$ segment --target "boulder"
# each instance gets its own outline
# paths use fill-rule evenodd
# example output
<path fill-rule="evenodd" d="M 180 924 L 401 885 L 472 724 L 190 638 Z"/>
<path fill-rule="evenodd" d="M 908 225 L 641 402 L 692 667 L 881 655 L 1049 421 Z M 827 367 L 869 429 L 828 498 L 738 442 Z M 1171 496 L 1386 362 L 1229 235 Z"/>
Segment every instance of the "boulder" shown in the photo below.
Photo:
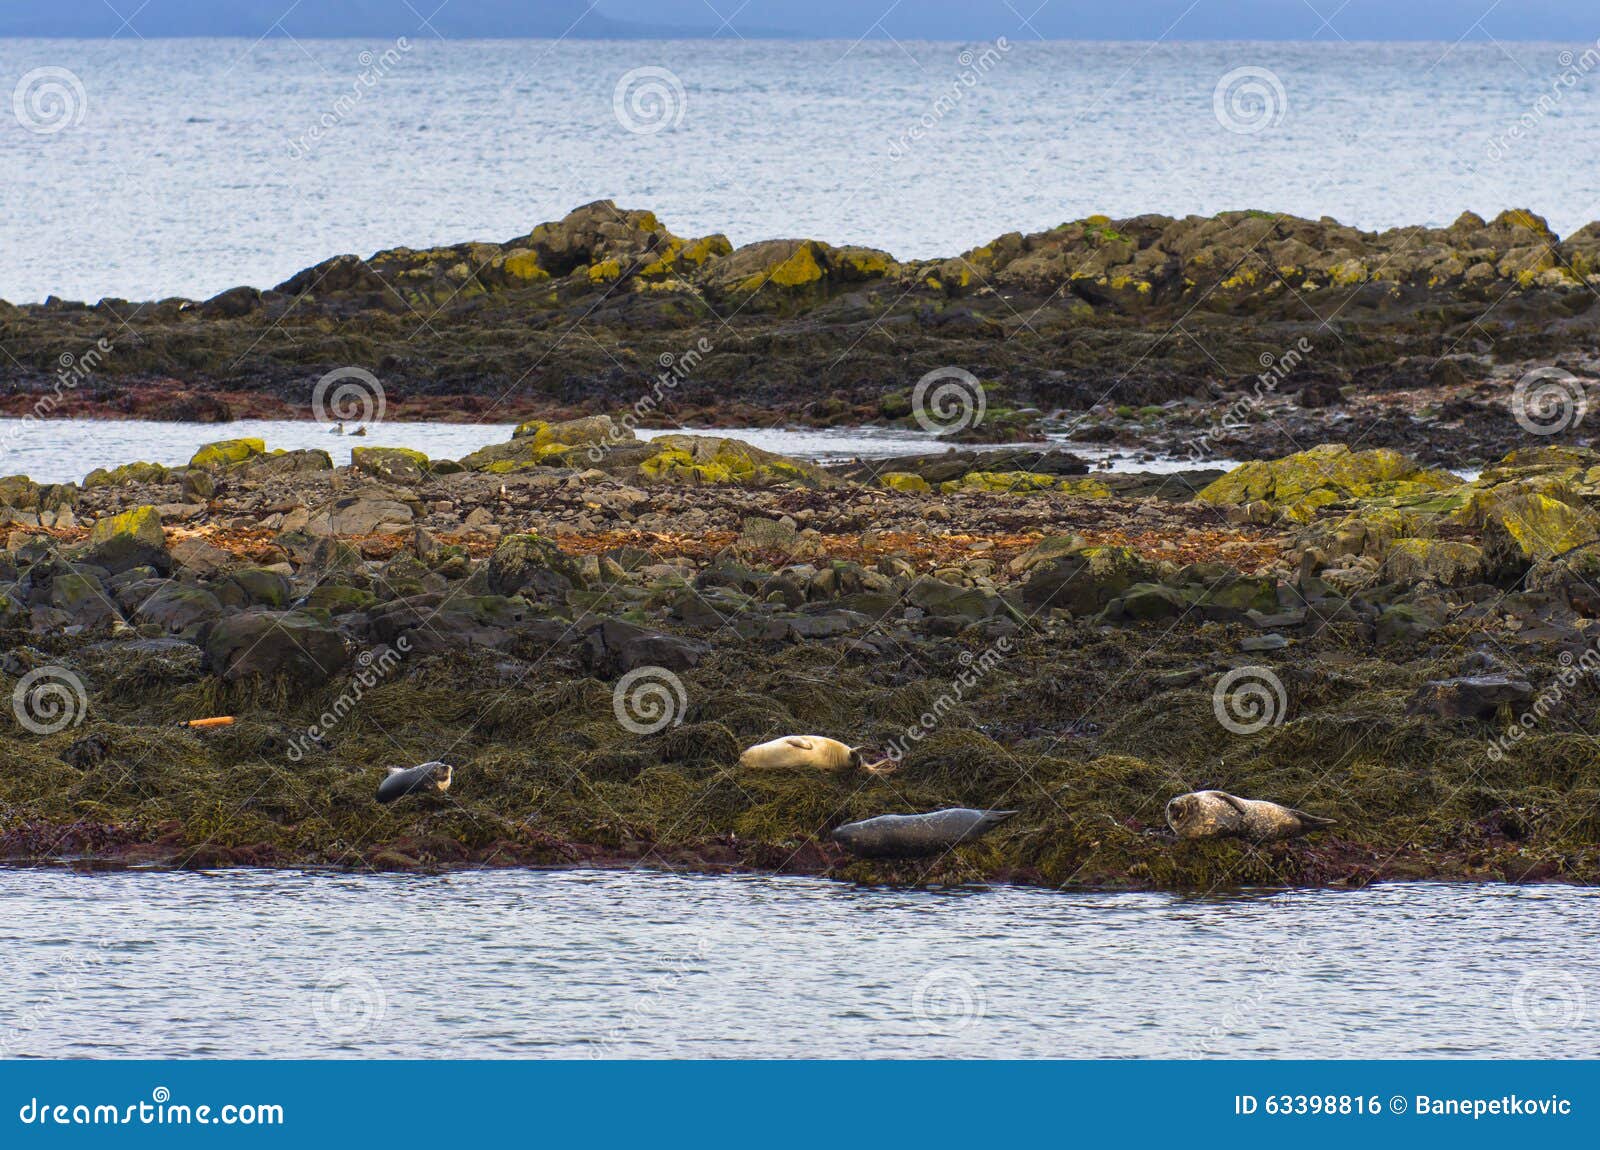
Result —
<path fill-rule="evenodd" d="M 695 666 L 710 648 L 708 643 L 650 630 L 617 620 L 608 620 L 587 631 L 584 638 L 588 662 L 597 675 L 606 679 L 645 666 L 661 667 L 671 671 L 683 671 Z"/>
<path fill-rule="evenodd" d="M 988 618 L 1000 608 L 998 595 L 975 588 L 968 588 L 926 577 L 915 580 L 906 590 L 905 597 L 908 603 L 937 618 L 959 619 L 974 622 Z"/>
<path fill-rule="evenodd" d="M 189 466 L 195 468 L 218 469 L 237 465 L 265 452 L 265 442 L 258 438 L 240 438 L 214 442 L 203 446 L 192 456 Z"/>
<path fill-rule="evenodd" d="M 206 652 L 212 671 L 230 682 L 253 677 L 269 679 L 282 675 L 305 685 L 321 685 L 344 668 L 349 658 L 344 639 L 334 628 L 311 615 L 300 612 L 255 610 L 230 616 L 213 625 L 206 643 Z"/>
<path fill-rule="evenodd" d="M 1190 607 L 1183 595 L 1173 588 L 1154 583 L 1140 583 L 1132 585 L 1121 597 L 1112 600 L 1105 610 L 1106 618 L 1115 620 L 1144 621 L 1175 618 L 1183 614 Z"/>
<path fill-rule="evenodd" d="M 395 447 L 363 447 L 352 448 L 352 466 L 357 470 L 373 476 L 383 482 L 404 485 L 411 485 L 421 482 L 429 472 L 429 459 L 424 453 L 412 449 Z"/>
<path fill-rule="evenodd" d="M 1460 487 L 1462 480 L 1445 472 L 1427 470 L 1408 457 L 1390 449 L 1353 451 L 1345 444 L 1326 444 L 1276 460 L 1260 460 L 1244 463 L 1200 490 L 1195 501 L 1218 507 L 1243 507 L 1260 503 L 1299 523 L 1310 520 L 1321 506 L 1353 499 L 1392 498 L 1419 498 Z"/>
<path fill-rule="evenodd" d="M 333 616 L 368 610 L 378 603 L 378 597 L 370 591 L 332 581 L 325 581 L 317 585 L 305 599 L 305 606 L 309 609 L 324 611 Z"/>
<path fill-rule="evenodd" d="M 1492 674 L 1431 681 L 1424 684 L 1410 699 L 1407 709 L 1409 714 L 1430 715 L 1445 719 L 1493 719 L 1501 706 L 1510 706 L 1514 713 L 1524 709 L 1533 699 L 1535 690 L 1528 681 L 1503 674 Z"/>
<path fill-rule="evenodd" d="M 500 596 L 524 595 L 531 597 L 561 600 L 569 590 L 583 585 L 577 563 L 552 542 L 534 534 L 513 534 L 500 541 L 486 566 L 487 589 Z"/>
<path fill-rule="evenodd" d="M 136 609 L 138 621 L 156 624 L 170 633 L 194 636 L 206 624 L 220 617 L 224 607 L 213 594 L 203 589 L 184 586 L 170 579 L 143 599 Z"/>
<path fill-rule="evenodd" d="M 547 630 L 540 638 L 548 645 L 559 643 L 567 628 L 549 621 L 530 619 L 530 607 L 524 599 L 492 595 L 479 596 L 427 593 L 399 599 L 375 608 L 368 614 L 372 633 L 379 641 L 419 654 L 445 654 L 469 646 L 498 648 L 508 646 L 520 631 L 543 625 Z"/>
<path fill-rule="evenodd" d="M 333 469 L 332 459 L 327 451 L 320 449 L 299 449 L 291 451 L 276 451 L 251 457 L 240 466 L 239 473 L 243 478 L 255 480 L 288 475 L 313 473 Z"/>
<path fill-rule="evenodd" d="M 171 570 L 172 560 L 167 548 L 159 514 L 153 506 L 141 506 L 117 515 L 105 517 L 96 522 L 90 533 L 87 546 L 81 555 L 84 561 L 104 568 L 114 574 L 139 566 L 151 566 L 164 573 Z"/>
<path fill-rule="evenodd" d="M 834 482 L 827 473 L 818 468 L 734 439 L 719 437 L 674 434 L 656 437 L 646 445 L 650 452 L 637 466 L 644 479 L 668 482 L 759 486 L 790 481 L 808 486 L 823 486 Z"/>
<path fill-rule="evenodd" d="M 39 507 L 39 485 L 24 475 L 0 477 L 0 508 L 22 511 L 33 510 Z"/>
<path fill-rule="evenodd" d="M 74 571 L 57 574 L 51 582 L 47 605 L 64 614 L 69 620 L 68 625 L 95 627 L 118 620 L 120 615 L 105 587 L 95 575 L 85 571 Z"/>
<path fill-rule="evenodd" d="M 616 423 L 610 415 L 600 414 L 551 424 L 540 421 L 532 421 L 519 425 L 513 434 L 513 439 L 531 439 L 534 448 L 585 446 L 635 442 L 637 437 L 629 426 Z"/>
<path fill-rule="evenodd" d="M 1429 583 L 1452 587 L 1458 587 L 1482 581 L 1485 574 L 1485 562 L 1483 549 L 1470 543 L 1426 538 L 1401 538 L 1390 546 L 1383 570 L 1387 579 L 1406 586 Z"/>
<path fill-rule="evenodd" d="M 409 505 L 379 495 L 364 493 L 341 498 L 312 512 L 305 526 L 306 533 L 313 536 L 359 536 L 408 532 L 415 518 Z"/>
<path fill-rule="evenodd" d="M 1152 582 L 1152 572 L 1132 549 L 1114 546 L 1084 547 L 1068 555 L 1035 567 L 1023 587 L 1024 602 L 1035 610 L 1058 609 L 1082 616 L 1098 613 L 1138 583 Z"/>
<path fill-rule="evenodd" d="M 464 470 L 485 472 L 491 474 L 506 474 L 538 466 L 543 456 L 530 437 L 486 446 L 461 458 L 458 465 Z"/>
<path fill-rule="evenodd" d="M 118 466 L 112 469 L 96 468 L 86 475 L 82 486 L 87 489 L 136 483 L 163 483 L 169 479 L 169 469 L 160 464 L 145 462 L 134 462 Z"/>
<path fill-rule="evenodd" d="M 204 539 L 196 536 L 177 540 L 171 546 L 170 553 L 174 562 L 179 568 L 201 576 L 211 576 L 223 571 L 234 563 L 234 558 L 230 553 L 209 543 Z"/>
<path fill-rule="evenodd" d="M 1533 481 L 1504 483 L 1476 493 L 1457 518 L 1481 529 L 1484 552 L 1490 564 L 1547 560 L 1600 540 L 1600 516 L 1562 484 Z"/>
<path fill-rule="evenodd" d="M 278 609 L 288 608 L 293 596 L 293 589 L 289 578 L 281 572 L 258 567 L 247 567 L 232 571 L 214 590 L 221 603 L 231 607 L 257 606 Z"/>

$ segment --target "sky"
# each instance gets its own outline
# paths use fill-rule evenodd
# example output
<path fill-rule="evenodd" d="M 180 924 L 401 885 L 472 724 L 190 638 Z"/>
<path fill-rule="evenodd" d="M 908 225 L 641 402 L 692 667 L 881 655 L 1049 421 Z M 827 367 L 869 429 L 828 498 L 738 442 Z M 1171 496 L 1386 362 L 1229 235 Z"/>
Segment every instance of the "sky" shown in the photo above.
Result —
<path fill-rule="evenodd" d="M 1546 40 L 1593 43 L 1600 35 L 1600 5 L 1594 0 L 1067 0 L 597 0 L 298 0 L 0 0 L 0 36 L 170 37 L 195 35 L 329 37 L 387 37 L 420 33 L 455 38 L 522 36 L 630 37 L 671 35 L 762 38 L 788 36 L 835 39 L 990 40 L 997 38 L 1172 40 L 1485 40 Z"/>

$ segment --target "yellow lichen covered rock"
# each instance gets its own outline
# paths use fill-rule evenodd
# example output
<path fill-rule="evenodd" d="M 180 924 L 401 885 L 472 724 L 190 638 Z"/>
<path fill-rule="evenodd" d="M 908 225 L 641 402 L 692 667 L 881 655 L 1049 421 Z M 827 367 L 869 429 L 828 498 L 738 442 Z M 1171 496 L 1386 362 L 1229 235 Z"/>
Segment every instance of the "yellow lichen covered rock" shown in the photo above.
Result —
<path fill-rule="evenodd" d="M 1087 498 L 1109 498 L 1112 493 L 1109 487 L 1100 480 L 1089 477 L 1065 477 L 1021 471 L 998 472 L 972 471 L 957 480 L 946 481 L 940 485 L 940 491 L 947 494 L 963 490 L 971 490 L 1021 494 L 1044 491 L 1060 492 Z"/>
<path fill-rule="evenodd" d="M 138 566 L 152 566 L 164 572 L 170 569 L 170 559 L 165 542 L 160 513 L 152 506 L 141 506 L 122 513 L 102 518 L 91 529 L 83 556 L 84 560 L 116 574 Z"/>
<path fill-rule="evenodd" d="M 237 465 L 265 452 L 264 440 L 257 438 L 239 438 L 211 443 L 200 448 L 191 459 L 189 467 L 216 468 Z"/>
<path fill-rule="evenodd" d="M 537 253 L 526 249 L 519 248 L 507 253 L 500 262 L 500 267 L 511 280 L 530 283 L 550 279 L 549 273 L 540 265 Z"/>
<path fill-rule="evenodd" d="M 1484 574 L 1484 553 L 1482 548 L 1469 543 L 1436 539 L 1411 537 L 1395 540 L 1389 550 L 1385 571 L 1386 578 L 1405 584 L 1432 582 L 1448 586 L 1461 586 L 1481 581 Z"/>
<path fill-rule="evenodd" d="M 583 446 L 597 444 L 614 444 L 634 441 L 636 436 L 630 427 L 616 423 L 609 415 L 601 414 L 550 424 L 541 424 L 530 432 L 535 448 Z M 514 433 L 514 438 L 528 438 L 530 424 L 522 424 Z"/>
<path fill-rule="evenodd" d="M 352 467 L 386 482 L 401 484 L 413 484 L 421 481 L 430 469 L 430 461 L 424 452 L 402 447 L 375 447 L 356 447 L 352 449 Z"/>
<path fill-rule="evenodd" d="M 1550 493 L 1536 489 L 1537 480 L 1501 484 L 1476 494 L 1458 516 L 1462 522 L 1481 529 L 1486 550 L 1497 555 L 1517 555 L 1530 560 L 1550 559 L 1600 538 L 1600 514 L 1578 501 L 1569 502 Z"/>
<path fill-rule="evenodd" d="M 1448 473 L 1424 469 L 1409 457 L 1389 449 L 1352 451 L 1344 444 L 1325 444 L 1275 461 L 1254 461 L 1242 464 L 1198 493 L 1197 502 L 1217 506 L 1235 506 L 1263 502 L 1293 521 L 1308 521 L 1321 506 L 1354 499 L 1421 497 L 1459 487 L 1463 481 Z"/>
<path fill-rule="evenodd" d="M 932 489 L 928 482 L 919 475 L 907 472 L 887 472 L 878 475 L 878 482 L 885 488 L 909 494 L 930 494 Z"/>
<path fill-rule="evenodd" d="M 791 482 L 820 487 L 831 482 L 827 474 L 814 467 L 733 439 L 690 435 L 665 435 L 649 441 L 657 452 L 640 463 L 640 473 L 645 479 L 673 482 L 751 485 Z"/>

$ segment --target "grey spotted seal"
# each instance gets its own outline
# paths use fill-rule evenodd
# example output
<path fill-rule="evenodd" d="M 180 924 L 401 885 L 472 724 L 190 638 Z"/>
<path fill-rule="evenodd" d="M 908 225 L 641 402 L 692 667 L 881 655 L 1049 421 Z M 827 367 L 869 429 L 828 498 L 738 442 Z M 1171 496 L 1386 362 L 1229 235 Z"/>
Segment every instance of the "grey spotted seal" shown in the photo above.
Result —
<path fill-rule="evenodd" d="M 1244 799 L 1218 790 L 1208 790 L 1180 795 L 1169 801 L 1166 807 L 1167 822 L 1180 839 L 1192 839 L 1219 837 L 1235 837 L 1263 843 L 1291 838 L 1333 825 L 1335 820 L 1313 815 L 1269 801 Z"/>
<path fill-rule="evenodd" d="M 448 791 L 453 777 L 453 768 L 448 764 L 437 761 L 431 761 L 408 768 L 390 767 L 388 775 L 380 784 L 376 796 L 377 803 L 386 804 L 413 793 Z"/>
<path fill-rule="evenodd" d="M 927 813 L 908 815 L 885 815 L 842 825 L 833 831 L 831 837 L 856 856 L 867 858 L 909 858 L 942 853 L 962 844 L 976 840 L 1017 813 L 1013 810 L 994 811 L 965 808 L 951 808 Z"/>
<path fill-rule="evenodd" d="M 860 769 L 875 773 L 885 773 L 892 767 L 888 759 L 870 763 L 864 761 L 859 749 L 828 737 L 813 735 L 791 735 L 779 737 L 750 747 L 741 753 L 739 763 L 742 768 L 761 770 L 793 768 L 806 768 L 833 771 Z"/>

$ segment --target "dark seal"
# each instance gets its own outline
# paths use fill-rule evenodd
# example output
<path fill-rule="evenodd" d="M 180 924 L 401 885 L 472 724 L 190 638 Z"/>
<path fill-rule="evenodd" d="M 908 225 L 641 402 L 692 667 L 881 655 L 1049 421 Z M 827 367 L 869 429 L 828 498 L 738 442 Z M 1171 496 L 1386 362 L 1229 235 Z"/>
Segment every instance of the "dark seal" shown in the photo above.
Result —
<path fill-rule="evenodd" d="M 990 811 L 965 808 L 951 808 L 928 813 L 909 815 L 886 815 L 842 825 L 834 830 L 831 837 L 852 853 L 862 858 L 912 858 L 942 853 L 977 839 L 1017 813 L 1013 811 Z"/>
<path fill-rule="evenodd" d="M 454 771 L 451 766 L 442 762 L 432 761 L 405 769 L 394 767 L 388 768 L 389 773 L 377 789 L 376 800 L 381 804 L 387 804 L 407 795 L 422 792 L 443 792 L 449 789 Z"/>

